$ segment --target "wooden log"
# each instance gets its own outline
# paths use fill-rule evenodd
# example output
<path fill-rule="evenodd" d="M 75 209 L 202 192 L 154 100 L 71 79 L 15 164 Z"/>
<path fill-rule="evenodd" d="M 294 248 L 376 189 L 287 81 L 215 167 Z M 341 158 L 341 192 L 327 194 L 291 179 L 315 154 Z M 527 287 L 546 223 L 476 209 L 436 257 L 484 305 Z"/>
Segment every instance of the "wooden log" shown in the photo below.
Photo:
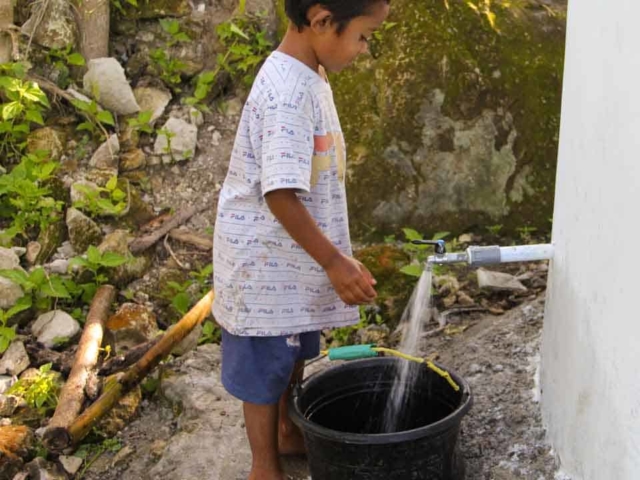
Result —
<path fill-rule="evenodd" d="M 140 253 L 153 245 L 172 230 L 186 222 L 194 215 L 208 207 L 195 208 L 195 206 L 191 206 L 179 212 L 169 220 L 162 224 L 158 229 L 151 233 L 142 237 L 137 238 L 129 244 L 129 250 L 134 254 Z"/>
<path fill-rule="evenodd" d="M 180 241 L 180 242 L 189 244 L 200 250 L 207 251 L 212 251 L 213 247 L 213 243 L 212 239 L 208 237 L 204 237 L 197 234 L 188 230 L 182 229 L 175 229 L 170 232 L 169 236 L 173 239 Z"/>
<path fill-rule="evenodd" d="M 170 331 L 166 332 L 156 344 L 137 362 L 116 380 L 110 382 L 106 385 L 102 395 L 79 416 L 73 422 L 65 431 L 64 442 L 55 443 L 55 451 L 61 451 L 76 444 L 86 436 L 94 425 L 107 414 L 120 399 L 134 387 L 165 358 L 169 355 L 173 348 L 191 332 L 193 328 L 204 320 L 210 312 L 215 293 L 211 291 L 200 300 Z"/>
<path fill-rule="evenodd" d="M 114 287 L 109 285 L 103 285 L 98 289 L 92 302 L 71 372 L 61 391 L 59 401 L 55 412 L 44 433 L 43 442 L 46 447 L 53 451 L 58 451 L 60 447 L 68 443 L 67 430 L 80 413 L 86 398 L 85 389 L 93 371 L 96 367 L 104 331 L 104 324 L 109 313 L 112 303 L 115 299 L 116 291 Z"/>

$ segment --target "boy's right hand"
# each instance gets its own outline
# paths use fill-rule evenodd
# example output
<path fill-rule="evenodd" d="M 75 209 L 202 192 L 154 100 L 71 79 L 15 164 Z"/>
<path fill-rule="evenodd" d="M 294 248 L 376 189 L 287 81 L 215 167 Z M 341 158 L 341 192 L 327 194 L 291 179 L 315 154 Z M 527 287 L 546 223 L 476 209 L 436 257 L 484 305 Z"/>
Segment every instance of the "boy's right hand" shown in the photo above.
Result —
<path fill-rule="evenodd" d="M 325 268 L 327 274 L 337 293 L 344 302 L 349 305 L 358 305 L 372 302 L 376 298 L 377 294 L 373 287 L 376 283 L 376 281 L 368 270 L 362 263 L 351 257 L 338 253 L 329 263 Z"/>

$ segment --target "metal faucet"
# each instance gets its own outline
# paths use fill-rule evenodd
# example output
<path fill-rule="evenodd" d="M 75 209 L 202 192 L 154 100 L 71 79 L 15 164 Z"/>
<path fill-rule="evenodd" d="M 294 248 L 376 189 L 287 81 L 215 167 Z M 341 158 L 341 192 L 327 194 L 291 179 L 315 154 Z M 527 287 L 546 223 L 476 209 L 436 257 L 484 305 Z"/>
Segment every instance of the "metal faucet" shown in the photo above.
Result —
<path fill-rule="evenodd" d="M 524 262 L 544 260 L 550 260 L 553 256 L 553 245 L 547 244 L 516 246 L 505 247 L 497 246 L 470 246 L 466 251 L 462 252 L 447 253 L 446 248 L 446 244 L 444 240 L 413 240 L 412 243 L 418 245 L 434 245 L 435 249 L 435 255 L 429 256 L 426 263 L 425 267 L 430 270 L 433 265 L 440 265 L 460 263 L 466 263 L 470 266 L 481 266 L 501 263 L 518 262 Z"/>

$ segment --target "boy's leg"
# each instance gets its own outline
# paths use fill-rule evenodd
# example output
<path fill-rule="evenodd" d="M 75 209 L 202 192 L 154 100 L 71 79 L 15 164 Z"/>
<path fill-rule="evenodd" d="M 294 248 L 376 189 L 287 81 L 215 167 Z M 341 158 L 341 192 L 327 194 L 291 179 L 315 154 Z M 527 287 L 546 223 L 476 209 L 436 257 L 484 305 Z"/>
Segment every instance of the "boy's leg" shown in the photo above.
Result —
<path fill-rule="evenodd" d="M 290 394 L 293 387 L 303 379 L 305 361 L 315 358 L 320 354 L 320 331 L 303 333 L 299 335 L 299 350 L 288 387 L 280 399 L 279 406 L 279 413 L 278 440 L 280 453 L 284 455 L 296 455 L 305 454 L 306 450 L 302 434 L 297 426 L 290 419 L 288 406 Z"/>
<path fill-rule="evenodd" d="M 301 455 L 306 453 L 303 436 L 299 429 L 291 420 L 289 414 L 288 405 L 291 389 L 302 380 L 304 371 L 305 361 L 301 360 L 295 364 L 288 387 L 280 399 L 279 404 L 278 439 L 278 449 L 280 454 L 285 455 Z"/>
<path fill-rule="evenodd" d="M 278 404 L 262 405 L 245 402 L 243 404 L 246 429 L 252 453 L 252 468 L 248 480 L 284 480 L 285 478 L 280 466 L 277 447 L 278 435 Z"/>

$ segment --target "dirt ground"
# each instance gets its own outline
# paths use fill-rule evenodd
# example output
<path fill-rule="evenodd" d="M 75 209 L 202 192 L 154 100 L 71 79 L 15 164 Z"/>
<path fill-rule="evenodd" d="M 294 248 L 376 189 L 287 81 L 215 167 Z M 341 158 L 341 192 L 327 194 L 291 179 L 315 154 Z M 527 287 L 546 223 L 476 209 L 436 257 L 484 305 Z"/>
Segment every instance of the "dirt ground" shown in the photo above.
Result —
<path fill-rule="evenodd" d="M 473 407 L 463 422 L 461 448 L 467 463 L 467 480 L 567 480 L 559 471 L 550 448 L 545 442 L 545 434 L 541 421 L 536 383 L 539 345 L 543 320 L 544 297 L 540 296 L 500 316 L 468 314 L 449 319 L 452 324 L 469 327 L 463 332 L 449 336 L 442 335 L 425 339 L 423 353 L 427 355 L 437 354 L 440 363 L 454 370 L 468 381 L 473 393 Z M 246 479 L 250 459 L 239 402 L 226 396 L 219 383 L 219 347 L 207 345 L 168 365 L 169 379 L 164 382 L 163 393 L 145 402 L 139 417 L 118 436 L 124 448 L 117 453 L 106 453 L 96 461 L 84 478 L 97 480 L 196 479 L 235 480 Z M 285 466 L 290 480 L 306 480 L 310 478 L 304 459 L 288 460 Z M 315 363 L 311 370 L 325 368 L 328 362 Z"/>

